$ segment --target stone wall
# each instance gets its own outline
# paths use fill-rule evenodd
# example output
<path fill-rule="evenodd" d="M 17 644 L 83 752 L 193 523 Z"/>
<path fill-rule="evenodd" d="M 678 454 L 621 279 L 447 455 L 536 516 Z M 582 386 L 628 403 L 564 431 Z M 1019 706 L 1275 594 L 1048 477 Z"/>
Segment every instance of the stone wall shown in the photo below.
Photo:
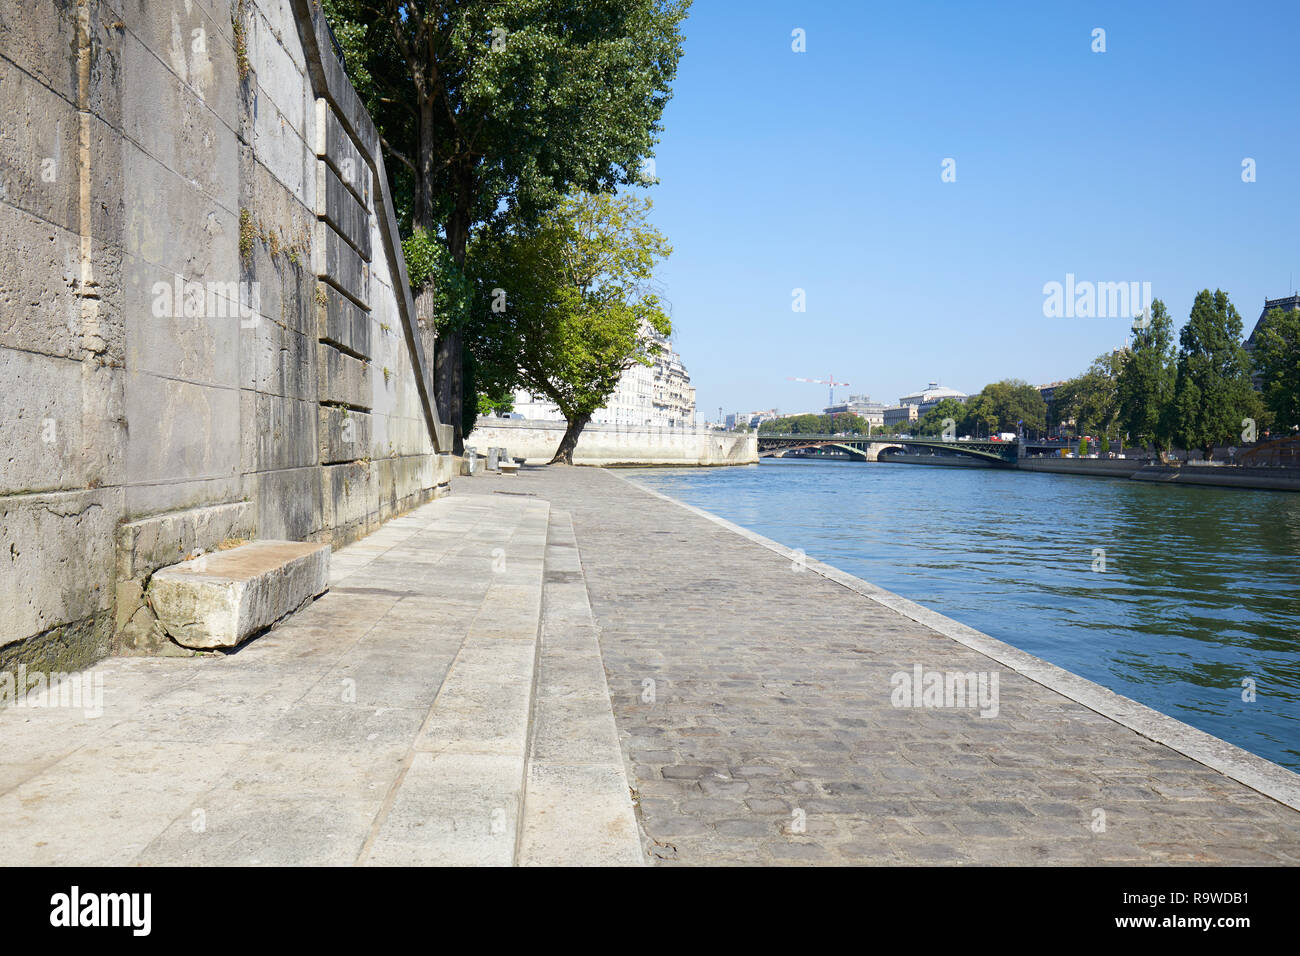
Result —
<path fill-rule="evenodd" d="M 638 427 L 588 424 L 580 435 L 575 451 L 574 464 L 595 465 L 722 465 L 751 464 L 757 462 L 757 440 L 755 434 L 696 429 Z M 554 454 L 566 430 L 563 422 L 482 418 L 465 442 L 484 455 L 489 447 L 505 447 L 511 456 L 528 458 L 532 463 L 546 463 Z"/>
<path fill-rule="evenodd" d="M 409 293 L 377 134 L 334 54 L 316 4 L 308 0 L 0 0 L 0 390 L 0 667 L 78 667 L 106 653 L 166 651 L 142 595 L 151 572 L 194 554 L 253 537 L 344 543 L 446 490 L 453 467 L 448 434 L 430 404 L 431 377 Z"/>
<path fill-rule="evenodd" d="M 1258 467 L 1194 462 L 1168 466 L 1144 459 L 1094 459 L 1034 457 L 1021 459 L 1018 463 L 1020 470 L 1091 476 L 1126 478 L 1164 483 L 1300 492 L 1300 469 L 1281 467 Z"/>

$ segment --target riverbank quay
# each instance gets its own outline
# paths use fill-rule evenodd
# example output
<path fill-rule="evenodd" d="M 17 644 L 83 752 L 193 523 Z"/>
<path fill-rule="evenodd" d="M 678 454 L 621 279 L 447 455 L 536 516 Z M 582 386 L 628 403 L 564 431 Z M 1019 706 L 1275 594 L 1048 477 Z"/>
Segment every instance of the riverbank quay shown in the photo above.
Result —
<path fill-rule="evenodd" d="M 1287 467 L 1257 467 L 1212 463 L 1188 463 L 1166 464 L 1146 459 L 1087 459 L 1035 456 L 1018 459 L 1013 468 L 1025 471 L 1093 477 L 1116 478 L 1170 484 L 1300 492 L 1300 470 Z M 879 456 L 879 463 L 978 468 L 1013 467 L 954 455 L 891 454 Z"/>
<path fill-rule="evenodd" d="M 698 427 L 658 427 L 589 423 L 582 431 L 574 450 L 574 464 L 604 466 L 723 466 L 752 464 L 758 461 L 757 436 L 752 432 L 730 432 Z M 481 417 L 466 439 L 466 447 L 474 447 L 480 455 L 486 455 L 490 447 L 504 447 L 511 457 L 521 457 L 533 464 L 545 464 L 554 456 L 566 430 L 565 422 Z"/>
<path fill-rule="evenodd" d="M 612 469 L 525 467 L 515 475 L 456 479 L 450 494 L 333 553 L 327 594 L 235 653 L 176 659 L 112 658 L 85 673 L 103 698 L 0 710 L 0 861 L 10 865 L 496 864 L 720 865 L 827 864 L 1294 864 L 1300 862 L 1300 797 L 1294 774 L 1114 695 L 827 566 L 639 487 Z M 945 686 L 927 699 L 933 675 Z"/>
<path fill-rule="evenodd" d="M 584 590 L 572 586 L 576 551 L 567 517 L 536 497 L 474 494 L 474 483 L 460 480 L 457 495 L 431 502 L 332 555 L 328 593 L 234 653 L 185 658 L 110 658 L 79 674 L 74 688 L 33 696 L 0 711 L 0 864 L 78 866 L 643 864 L 644 860 Z"/>
<path fill-rule="evenodd" d="M 635 476 L 595 468 L 525 468 L 517 476 L 474 478 L 474 487 L 532 496 L 570 512 L 629 777 L 650 856 L 660 864 L 1292 864 L 1300 862 L 1300 777 L 1286 770 L 841 572 L 761 543 L 760 537 L 635 486 Z M 984 718 L 971 706 L 893 706 L 898 674 L 912 676 L 919 664 L 924 674 L 998 674 L 999 712 Z M 1191 750 L 1291 802 L 1291 807 L 1175 749 Z"/>
<path fill-rule="evenodd" d="M 1015 464 L 1019 470 L 1100 477 L 1113 477 L 1157 483 L 1300 492 L 1300 470 L 1287 467 L 1255 467 L 1215 463 L 1190 463 L 1166 464 L 1144 459 L 1071 459 L 1045 457 L 1022 458 Z"/>

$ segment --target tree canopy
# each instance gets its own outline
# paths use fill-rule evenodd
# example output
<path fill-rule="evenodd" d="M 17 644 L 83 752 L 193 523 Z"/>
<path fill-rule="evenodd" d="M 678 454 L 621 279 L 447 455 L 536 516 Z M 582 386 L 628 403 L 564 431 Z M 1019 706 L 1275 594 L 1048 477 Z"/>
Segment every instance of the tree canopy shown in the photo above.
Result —
<path fill-rule="evenodd" d="M 1132 442 L 1143 445 L 1152 445 L 1163 452 L 1168 450 L 1171 439 L 1171 424 L 1169 412 L 1174 394 L 1175 374 L 1172 320 L 1163 302 L 1157 299 L 1152 302 L 1146 325 L 1135 325 L 1132 348 L 1117 377 L 1116 390 L 1119 426 Z"/>
<path fill-rule="evenodd" d="M 1172 432 L 1181 446 L 1188 449 L 1200 448 L 1209 459 L 1216 445 L 1235 444 L 1242 429 L 1242 421 L 1259 407 L 1252 389 L 1249 358 L 1241 344 L 1242 319 L 1225 292 L 1202 290 L 1196 297 L 1188 321 L 1181 331 L 1172 411 L 1173 419 Z"/>
<path fill-rule="evenodd" d="M 594 412 L 605 405 L 625 371 L 635 363 L 650 364 L 659 348 L 657 339 L 671 335 L 671 322 L 654 285 L 654 268 L 672 252 L 666 240 L 648 220 L 652 202 L 626 194 L 578 193 L 542 215 L 539 226 L 528 230 L 490 229 L 475 241 L 479 323 L 472 345 L 481 362 L 480 373 L 494 394 L 516 385 L 547 397 L 558 407 L 569 425 L 554 460 L 570 464 L 576 440 Z"/>
<path fill-rule="evenodd" d="M 326 14 L 345 53 L 350 76 L 380 131 L 399 208 L 411 224 L 443 243 L 456 269 L 464 270 L 472 230 L 505 218 L 530 226 L 572 190 L 612 192 L 619 185 L 645 181 L 643 161 L 651 156 L 682 50 L 681 24 L 691 0 L 366 0 L 323 0 Z M 434 386 L 441 419 L 456 426 L 459 448 L 463 384 L 461 316 L 451 315 L 438 331 Z M 422 321 L 433 321 L 434 303 L 424 295 L 416 297 Z"/>
<path fill-rule="evenodd" d="M 1254 346 L 1254 365 L 1259 377 L 1264 403 L 1273 416 L 1273 424 L 1288 433 L 1300 424 L 1300 311 L 1269 310 L 1256 336 Z"/>

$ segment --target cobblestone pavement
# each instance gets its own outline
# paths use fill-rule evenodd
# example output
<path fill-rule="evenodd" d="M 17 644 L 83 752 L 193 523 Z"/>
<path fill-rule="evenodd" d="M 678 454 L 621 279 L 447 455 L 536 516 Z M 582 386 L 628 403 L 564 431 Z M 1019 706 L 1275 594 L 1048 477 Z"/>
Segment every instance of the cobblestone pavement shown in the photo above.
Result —
<path fill-rule="evenodd" d="M 496 490 L 540 496 L 571 513 L 605 664 L 618 730 L 650 855 L 663 864 L 1053 864 L 1300 864 L 1300 814 L 816 573 L 794 573 L 790 560 L 597 468 L 525 468 L 518 476 L 473 478 L 473 493 Z M 982 717 L 973 708 L 907 708 L 891 706 L 891 676 L 920 664 L 925 671 L 998 673 L 998 716 Z"/>

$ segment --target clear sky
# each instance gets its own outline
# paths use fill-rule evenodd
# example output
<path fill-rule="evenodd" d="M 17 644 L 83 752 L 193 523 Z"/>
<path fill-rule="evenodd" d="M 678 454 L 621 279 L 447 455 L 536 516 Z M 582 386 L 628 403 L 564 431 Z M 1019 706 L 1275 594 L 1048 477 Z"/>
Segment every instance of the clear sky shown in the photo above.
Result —
<path fill-rule="evenodd" d="M 1079 374 L 1096 355 L 1124 344 L 1131 318 L 1044 318 L 1043 286 L 1068 274 L 1093 282 L 1148 281 L 1182 326 L 1198 289 L 1221 287 L 1230 294 L 1250 331 L 1264 303 L 1300 285 L 1300 2 L 1027 3 L 697 0 L 685 27 L 686 45 L 656 158 L 655 219 L 675 248 L 661 272 L 672 307 L 676 344 L 697 388 L 697 418 L 774 407 L 790 412 L 821 409 L 827 389 L 786 380 L 791 376 L 838 379 L 888 405 L 933 380 L 972 393 L 991 381 L 1013 376 L 1038 384 Z M 794 288 L 806 290 L 806 313 L 791 311 Z M 1256 182 L 1242 182 L 1242 160 L 1255 159 Z M 942 162 L 955 159 L 956 182 L 941 182 Z M 806 31 L 806 53 L 790 49 L 795 28 Z M 1105 29 L 1105 53 L 1093 53 L 1093 29 Z"/>

